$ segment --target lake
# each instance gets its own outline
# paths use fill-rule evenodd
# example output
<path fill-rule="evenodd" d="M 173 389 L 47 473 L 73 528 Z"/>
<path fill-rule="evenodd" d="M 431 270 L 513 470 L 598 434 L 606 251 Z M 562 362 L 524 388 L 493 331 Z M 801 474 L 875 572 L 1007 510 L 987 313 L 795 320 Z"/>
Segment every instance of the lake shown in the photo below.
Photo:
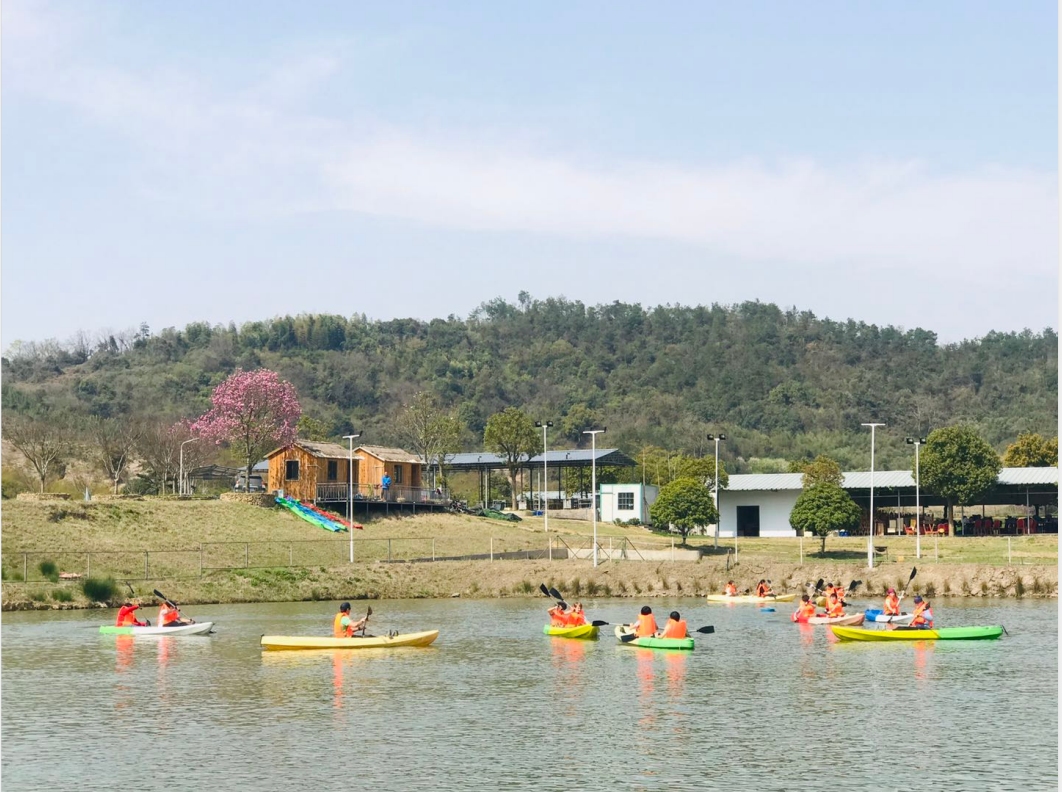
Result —
<path fill-rule="evenodd" d="M 675 607 L 694 627 L 712 624 L 717 633 L 699 637 L 694 653 L 658 652 L 618 645 L 607 626 L 596 643 L 550 638 L 541 634 L 549 599 L 533 600 L 429 600 L 373 601 L 375 631 L 440 629 L 439 641 L 427 649 L 263 653 L 257 641 L 262 634 L 329 634 L 337 603 L 286 603 L 189 607 L 189 616 L 218 622 L 216 635 L 162 638 L 97 635 L 98 624 L 113 623 L 114 610 L 4 613 L 2 637 L 2 779 L 6 790 L 105 788 L 125 790 L 339 788 L 384 790 L 531 789 L 698 789 L 751 790 L 1057 789 L 1058 601 L 939 599 L 933 603 L 938 626 L 1003 624 L 1011 634 L 997 641 L 900 644 L 838 643 L 827 628 L 792 625 L 787 603 L 768 615 L 753 605 L 709 605 L 691 598 L 649 600 L 659 620 Z M 587 618 L 630 622 L 642 601 L 588 598 Z"/>

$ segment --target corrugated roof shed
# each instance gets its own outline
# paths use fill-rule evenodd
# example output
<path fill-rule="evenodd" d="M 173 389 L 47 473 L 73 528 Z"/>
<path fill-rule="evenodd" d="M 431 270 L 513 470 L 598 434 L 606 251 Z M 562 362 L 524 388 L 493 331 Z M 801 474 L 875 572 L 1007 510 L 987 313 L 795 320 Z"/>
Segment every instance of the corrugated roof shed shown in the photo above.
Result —
<path fill-rule="evenodd" d="M 785 473 L 781 474 L 739 474 L 729 476 L 729 491 L 773 491 L 802 489 L 802 473 Z M 1059 472 L 1057 467 L 1039 467 L 1035 468 L 1003 468 L 998 478 L 998 484 L 1004 486 L 1057 485 L 1059 480 Z M 874 472 L 874 488 L 913 488 L 915 484 L 913 473 L 907 470 Z M 843 472 L 843 486 L 847 489 L 870 489 L 870 471 Z"/>

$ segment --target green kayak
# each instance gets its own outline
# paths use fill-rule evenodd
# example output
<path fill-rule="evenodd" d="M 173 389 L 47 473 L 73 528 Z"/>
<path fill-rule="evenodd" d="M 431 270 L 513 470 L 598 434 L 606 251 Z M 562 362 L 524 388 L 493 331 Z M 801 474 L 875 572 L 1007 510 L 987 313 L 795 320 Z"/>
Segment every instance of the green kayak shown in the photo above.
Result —
<path fill-rule="evenodd" d="M 689 651 L 694 649 L 694 639 L 688 637 L 683 639 L 665 638 L 636 638 L 632 640 L 624 641 L 622 637 L 633 634 L 632 630 L 624 625 L 616 626 L 615 633 L 616 637 L 625 645 L 643 648 L 679 650 Z"/>
<path fill-rule="evenodd" d="M 837 626 L 832 626 L 832 631 L 840 640 L 869 641 L 887 642 L 892 641 L 962 640 L 990 640 L 997 639 L 1003 634 L 1003 627 L 999 626 L 940 628 L 931 630 L 921 629 L 865 629 Z"/>

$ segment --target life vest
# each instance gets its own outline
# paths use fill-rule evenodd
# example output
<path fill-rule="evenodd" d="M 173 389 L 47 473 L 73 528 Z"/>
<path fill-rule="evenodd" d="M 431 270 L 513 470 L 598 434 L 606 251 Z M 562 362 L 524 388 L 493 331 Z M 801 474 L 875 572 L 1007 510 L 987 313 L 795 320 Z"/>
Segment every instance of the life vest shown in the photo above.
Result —
<path fill-rule="evenodd" d="M 728 584 L 725 589 L 725 596 L 737 596 L 737 587 L 732 584 Z"/>
<path fill-rule="evenodd" d="M 912 626 L 926 626 L 932 629 L 933 623 L 933 615 L 930 606 L 924 602 L 915 607 L 914 616 L 911 622 Z"/>
<path fill-rule="evenodd" d="M 568 626 L 574 627 L 586 625 L 586 622 L 584 614 L 580 612 L 576 612 L 569 615 L 567 622 Z"/>
<path fill-rule="evenodd" d="M 135 615 L 136 606 L 123 606 L 119 611 L 116 622 L 116 626 L 131 626 L 136 624 L 137 622 Z"/>
<path fill-rule="evenodd" d="M 567 615 L 558 605 L 548 610 L 548 612 L 551 618 L 551 626 L 556 627 L 564 627 L 568 626 L 568 619 Z"/>
<path fill-rule="evenodd" d="M 653 614 L 642 615 L 640 614 L 635 632 L 637 637 L 653 637 L 658 629 Z"/>
<path fill-rule="evenodd" d="M 899 598 L 894 595 L 886 596 L 884 606 L 884 615 L 900 615 L 900 603 Z"/>
<path fill-rule="evenodd" d="M 793 621 L 802 621 L 814 616 L 816 612 L 816 607 L 813 601 L 810 601 L 800 604 L 797 611 L 792 616 Z"/>
<path fill-rule="evenodd" d="M 160 625 L 164 626 L 168 624 L 179 620 L 179 613 L 176 608 L 172 608 L 166 603 L 161 606 L 160 605 L 159 620 Z"/>
<path fill-rule="evenodd" d="M 766 596 L 770 588 L 765 584 L 758 584 L 757 589 L 757 596 L 762 597 Z"/>
<path fill-rule="evenodd" d="M 828 602 L 826 608 L 828 617 L 839 617 L 844 615 L 843 606 L 839 599 L 833 602 Z"/>
<path fill-rule="evenodd" d="M 828 586 L 824 591 L 824 595 L 828 601 L 830 595 L 836 592 L 836 587 L 832 586 Z"/>
<path fill-rule="evenodd" d="M 353 633 L 353 624 L 352 622 L 345 627 L 342 626 L 341 621 L 345 616 L 349 618 L 349 614 L 344 612 L 339 612 L 334 619 L 333 629 L 334 637 L 340 638 L 347 637 L 352 637 Z"/>
<path fill-rule="evenodd" d="M 666 625 L 662 638 L 687 638 L 687 624 L 685 620 L 676 621 L 670 618 Z"/>
<path fill-rule="evenodd" d="M 834 592 L 837 596 L 839 601 L 844 600 L 845 596 L 845 590 L 841 587 L 837 587 Z"/>

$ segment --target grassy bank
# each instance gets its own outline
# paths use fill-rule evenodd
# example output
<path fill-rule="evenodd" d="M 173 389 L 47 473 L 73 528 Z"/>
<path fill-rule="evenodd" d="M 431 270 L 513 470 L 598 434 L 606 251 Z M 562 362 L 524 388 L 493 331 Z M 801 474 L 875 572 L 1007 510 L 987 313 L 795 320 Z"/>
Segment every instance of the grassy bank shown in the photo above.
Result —
<path fill-rule="evenodd" d="M 828 539 L 825 556 L 815 555 L 819 541 L 805 541 L 802 565 L 799 539 L 741 539 L 735 567 L 731 539 L 713 553 L 711 537 L 690 539 L 706 553 L 699 562 L 638 561 L 638 549 L 671 547 L 672 538 L 649 533 L 643 528 L 598 524 L 601 549 L 629 544 L 628 560 L 602 564 L 595 571 L 587 560 L 440 561 L 433 563 L 386 563 L 435 557 L 546 550 L 548 540 L 539 517 L 516 523 L 440 513 L 367 521 L 364 531 L 355 531 L 355 564 L 349 564 L 349 541 L 304 522 L 285 511 L 229 502 L 157 500 L 80 503 L 7 502 L 3 508 L 3 608 L 89 607 L 79 582 L 51 582 L 40 569 L 41 562 L 51 562 L 57 571 L 128 581 L 142 595 L 157 587 L 181 602 L 240 602 L 389 597 L 487 597 L 536 596 L 539 581 L 554 582 L 569 596 L 617 596 L 698 595 L 719 591 L 729 577 L 745 588 L 763 576 L 792 591 L 819 577 L 843 580 L 862 579 L 873 594 L 904 581 L 913 564 L 920 568 L 913 590 L 949 596 L 1057 596 L 1057 536 L 1015 537 L 1009 549 L 1006 538 L 955 539 L 923 539 L 923 559 L 914 560 L 914 540 L 907 537 L 875 541 L 889 548 L 889 557 L 872 572 L 865 568 L 865 538 Z M 589 548 L 591 524 L 580 521 L 549 520 L 555 548 Z"/>

